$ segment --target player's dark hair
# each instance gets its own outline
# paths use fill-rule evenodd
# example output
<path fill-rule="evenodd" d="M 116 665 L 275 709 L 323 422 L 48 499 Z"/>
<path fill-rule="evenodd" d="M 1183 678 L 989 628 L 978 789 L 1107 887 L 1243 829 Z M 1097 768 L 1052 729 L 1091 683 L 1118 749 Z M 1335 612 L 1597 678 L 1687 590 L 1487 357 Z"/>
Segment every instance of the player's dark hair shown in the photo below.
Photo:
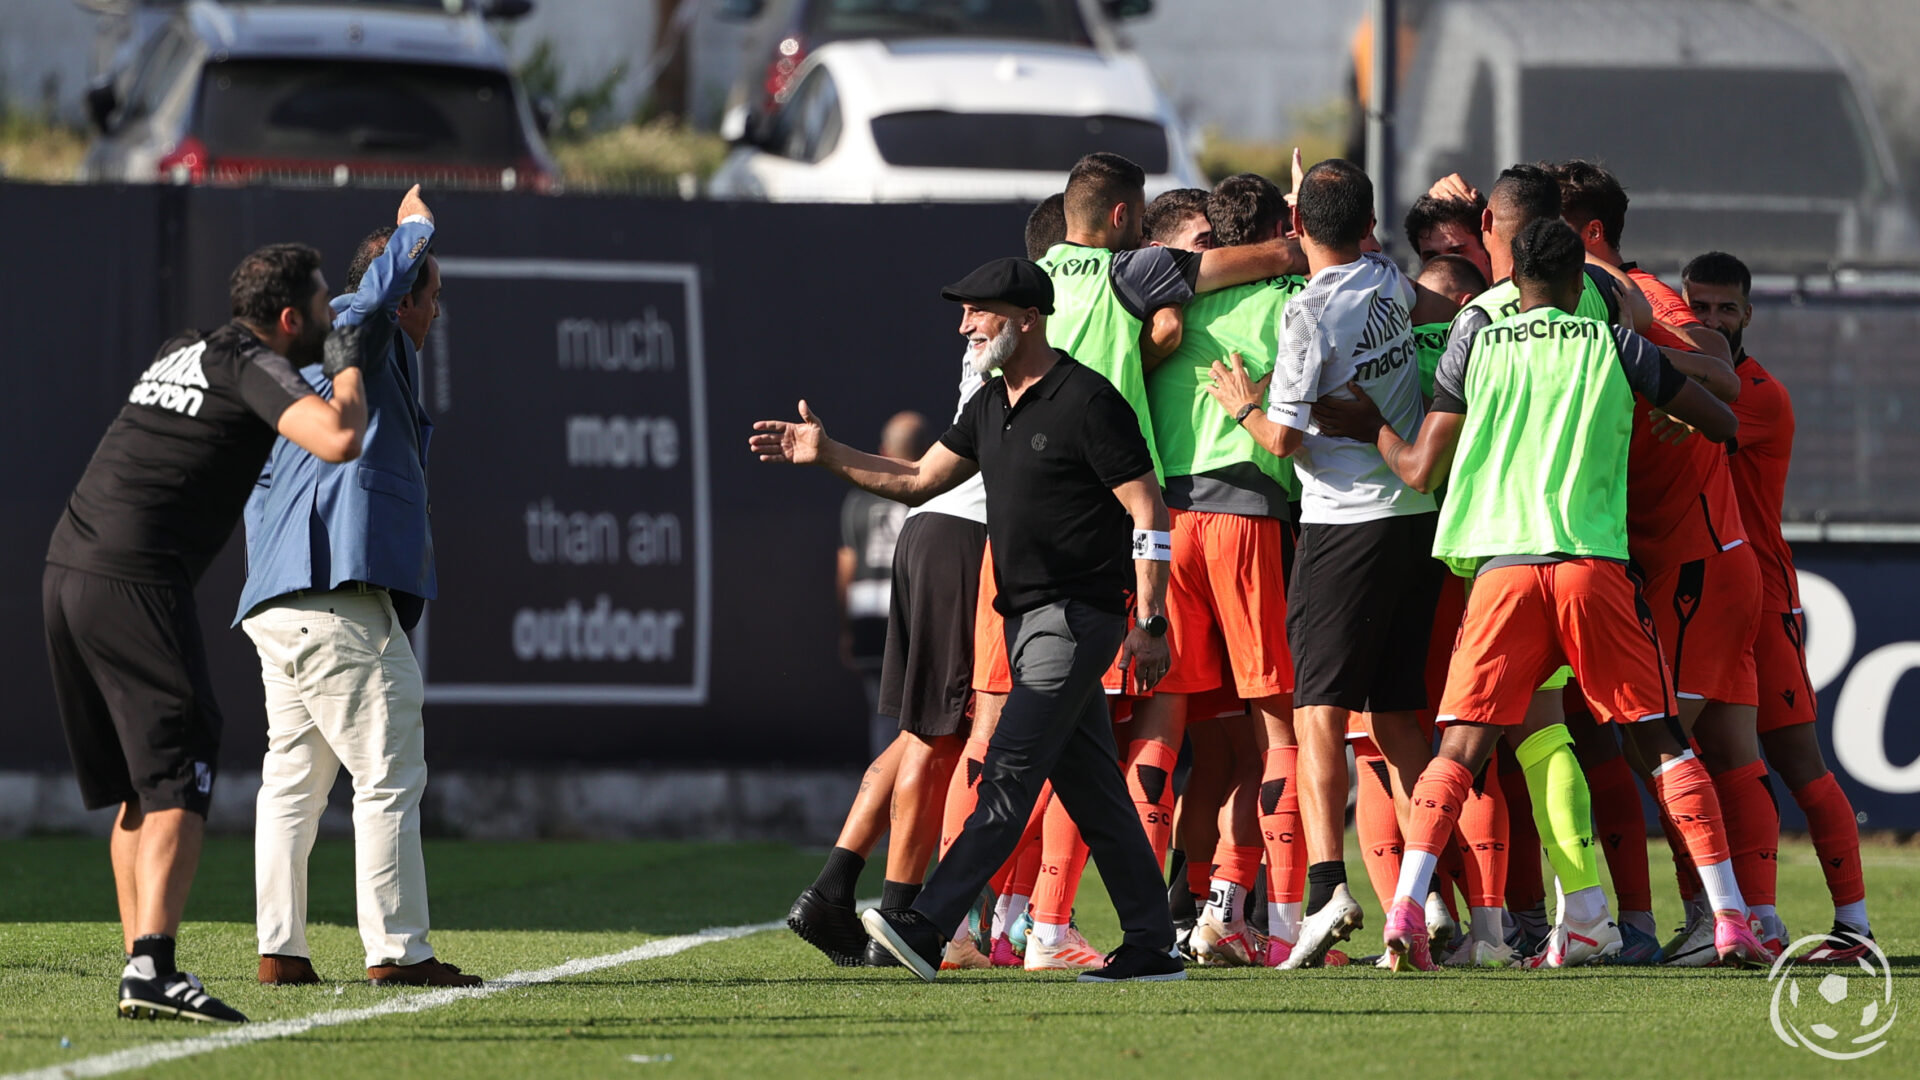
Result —
<path fill-rule="evenodd" d="M 1165 191 L 1147 204 L 1143 220 L 1143 238 L 1164 243 L 1191 216 L 1207 217 L 1209 193 L 1205 189 L 1191 188 L 1178 188 Z"/>
<path fill-rule="evenodd" d="M 1221 180 L 1207 198 L 1206 213 L 1216 246 L 1232 246 L 1252 243 L 1270 236 L 1286 217 L 1288 209 L 1283 192 L 1269 178 L 1253 173 L 1240 173 Z"/>
<path fill-rule="evenodd" d="M 1489 202 L 1518 211 L 1519 225 L 1547 218 L 1560 218 L 1562 213 L 1562 202 L 1559 184 L 1551 172 L 1539 165 L 1517 164 L 1502 171 L 1493 186 Z"/>
<path fill-rule="evenodd" d="M 348 268 L 345 283 L 345 292 L 352 293 L 357 291 L 367 269 L 385 250 L 392 236 L 397 230 L 397 226 L 380 226 L 362 239 Z M 429 275 L 422 269 L 415 277 L 408 294 L 416 298 L 420 297 L 428 286 Z"/>
<path fill-rule="evenodd" d="M 1619 246 L 1629 202 L 1628 196 L 1615 176 L 1601 165 L 1582 159 L 1573 159 L 1551 167 L 1561 190 L 1562 216 L 1577 230 L 1584 230 L 1588 223 L 1599 220 L 1607 243 L 1615 248 Z"/>
<path fill-rule="evenodd" d="M 1580 276 L 1585 259 L 1585 251 L 1579 237 L 1571 227 L 1557 217 L 1533 220 L 1523 227 L 1513 242 L 1514 275 L 1516 279 L 1552 286 L 1563 285 Z"/>
<path fill-rule="evenodd" d="M 1091 229 L 1101 227 L 1114 205 L 1144 199 L 1145 172 L 1139 165 L 1120 155 L 1108 152 L 1096 152 L 1082 157 L 1071 170 L 1064 194 L 1066 219 L 1081 228 Z"/>
<path fill-rule="evenodd" d="M 1064 209 L 1064 193 L 1056 193 L 1045 198 L 1035 205 L 1025 222 L 1024 243 L 1028 259 L 1037 261 L 1054 246 L 1064 241 L 1067 233 Z"/>
<path fill-rule="evenodd" d="M 1433 282 L 1428 287 L 1450 297 L 1462 292 L 1478 293 L 1484 291 L 1489 285 L 1485 275 L 1471 259 L 1457 254 L 1440 254 L 1426 261 L 1421 268 L 1418 278 L 1423 284 Z"/>
<path fill-rule="evenodd" d="M 1750 296 L 1752 281 L 1751 272 L 1744 262 L 1729 253 L 1713 251 L 1696 257 L 1685 266 L 1682 273 L 1683 285 L 1693 283 L 1711 285 L 1738 285 L 1744 298 Z"/>
<path fill-rule="evenodd" d="M 1407 213 L 1404 226 L 1410 248 L 1417 253 L 1420 248 L 1420 236 L 1441 225 L 1458 224 L 1477 237 L 1480 229 L 1482 213 L 1487 205 L 1485 195 L 1477 195 L 1473 201 L 1454 198 L 1442 198 L 1423 193 L 1414 203 Z"/>
<path fill-rule="evenodd" d="M 1373 212 L 1373 187 L 1370 179 L 1360 167 L 1347 160 L 1334 158 L 1317 163 L 1304 174 L 1297 197 L 1301 228 L 1310 239 L 1325 246 L 1339 248 L 1357 244 L 1367 235 Z"/>
<path fill-rule="evenodd" d="M 292 308 L 304 314 L 317 288 L 312 275 L 321 268 L 321 253 L 307 244 L 281 243 L 259 248 L 242 259 L 230 277 L 230 308 L 234 318 L 264 325 L 276 324 L 283 309 Z"/>

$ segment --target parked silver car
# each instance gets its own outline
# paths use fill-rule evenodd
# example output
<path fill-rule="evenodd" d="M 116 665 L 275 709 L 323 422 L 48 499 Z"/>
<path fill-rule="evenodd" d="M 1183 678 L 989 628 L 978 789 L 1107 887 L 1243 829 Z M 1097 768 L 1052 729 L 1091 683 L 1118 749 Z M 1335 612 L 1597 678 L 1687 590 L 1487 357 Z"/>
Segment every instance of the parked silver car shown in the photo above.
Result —
<path fill-rule="evenodd" d="M 1597 158 L 1619 176 L 1633 200 L 1626 245 L 1639 260 L 1673 265 L 1710 248 L 1738 251 L 1756 269 L 1788 269 L 1839 262 L 1920 260 L 1920 229 L 1908 207 L 1881 127 L 1859 76 L 1843 54 L 1797 24 L 1766 9 L 1724 0 L 1445 0 L 1434 5 L 1423 25 L 1398 118 L 1398 205 L 1404 209 L 1434 178 L 1456 171 L 1484 187 L 1501 168 L 1518 161 Z"/>
<path fill-rule="evenodd" d="M 425 181 L 439 187 L 548 190 L 558 175 L 541 139 L 534 110 L 510 70 L 505 50 L 483 21 L 486 15 L 528 11 L 526 1 L 446 6 L 437 0 L 394 3 L 227 3 L 187 0 L 164 26 L 149 35 L 124 75 L 96 89 L 89 102 L 99 132 L 82 165 L 84 179 L 119 182 L 345 184 Z"/>

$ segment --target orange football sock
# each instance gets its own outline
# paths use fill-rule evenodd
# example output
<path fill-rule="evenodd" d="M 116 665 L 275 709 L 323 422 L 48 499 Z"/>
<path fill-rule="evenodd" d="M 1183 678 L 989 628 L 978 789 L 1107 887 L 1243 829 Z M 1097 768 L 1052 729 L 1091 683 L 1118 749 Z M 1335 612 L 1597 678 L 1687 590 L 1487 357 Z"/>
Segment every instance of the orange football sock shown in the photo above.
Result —
<path fill-rule="evenodd" d="M 1531 911 L 1544 903 L 1545 887 L 1542 871 L 1542 847 L 1532 810 L 1531 798 L 1523 771 L 1512 754 L 1502 754 L 1499 760 L 1498 781 L 1506 800 L 1509 838 L 1506 889 L 1506 908 L 1515 913 Z"/>
<path fill-rule="evenodd" d="M 1230 882 L 1250 892 L 1257 879 L 1265 850 L 1259 846 L 1241 846 L 1231 844 L 1226 838 L 1222 838 L 1214 852 L 1213 878 Z"/>
<path fill-rule="evenodd" d="M 1155 857 L 1156 865 L 1163 875 L 1171 837 L 1174 799 L 1173 774 L 1177 758 L 1177 750 L 1155 740 L 1139 739 L 1129 742 L 1124 770 L 1127 785 Z"/>
<path fill-rule="evenodd" d="M 1023 869 L 1022 860 L 1034 867 L 1038 866 L 1042 824 L 1046 810 L 1053 802 L 1050 783 L 1043 785 L 1020 839 L 1015 848 L 989 883 L 996 895 L 1031 895 L 1037 869 Z M 1022 882 L 1025 886 L 1024 892 L 1014 887 Z"/>
<path fill-rule="evenodd" d="M 1685 841 L 1663 805 L 1660 811 L 1660 823 L 1670 851 L 1675 873 L 1678 894 L 1683 901 L 1692 901 L 1699 897 L 1702 889 L 1700 879 L 1687 853 Z"/>
<path fill-rule="evenodd" d="M 1779 833 L 1779 813 L 1765 761 L 1756 761 L 1714 776 L 1712 781 L 1723 812 L 1728 843 L 1732 853 L 1734 871 L 1742 894 L 1749 905 L 1773 905 L 1776 899 Z"/>
<path fill-rule="evenodd" d="M 1807 818 L 1809 830 L 1835 906 L 1863 902 L 1865 897 L 1864 880 L 1861 867 L 1858 822 L 1849 800 L 1830 771 L 1791 794 Z"/>
<path fill-rule="evenodd" d="M 977 805 L 977 784 L 982 772 L 989 741 L 969 738 L 966 742 L 961 759 L 953 770 L 943 811 L 939 855 L 943 858 Z"/>
<path fill-rule="evenodd" d="M 1078 887 L 1090 852 L 1077 826 L 1056 798 L 1048 808 L 1043 823 L 1037 864 L 1038 880 L 1032 893 L 1031 907 L 1035 921 L 1064 926 L 1071 918 Z"/>
<path fill-rule="evenodd" d="M 1267 857 L 1269 901 L 1273 903 L 1299 903 L 1304 896 L 1307 859 L 1301 829 L 1298 795 L 1295 786 L 1297 771 L 1297 746 L 1271 748 L 1263 752 L 1263 774 L 1259 797 L 1259 821 Z"/>
<path fill-rule="evenodd" d="M 1210 862 L 1199 862 L 1190 858 L 1186 861 L 1184 874 L 1189 893 L 1200 902 L 1204 902 L 1210 891 L 1210 883 L 1214 874 L 1214 864 Z"/>
<path fill-rule="evenodd" d="M 1446 757 L 1435 757 L 1422 772 L 1411 795 L 1412 807 L 1406 849 L 1438 856 L 1450 842 L 1462 807 L 1473 780 L 1472 774 L 1458 762 Z"/>
<path fill-rule="evenodd" d="M 1623 756 L 1617 756 L 1586 772 L 1596 834 L 1607 863 L 1621 911 L 1651 912 L 1652 908 L 1647 830 L 1639 790 L 1627 761 Z"/>
<path fill-rule="evenodd" d="M 1355 825 L 1362 856 L 1372 887 L 1383 911 L 1391 908 L 1399 875 L 1403 839 L 1399 829 L 1390 789 L 1385 758 L 1375 752 L 1356 755 L 1358 793 L 1355 808 Z"/>
<path fill-rule="evenodd" d="M 1464 878 L 1469 906 L 1474 907 L 1504 907 L 1508 866 L 1508 812 L 1495 761 L 1490 759 L 1469 789 L 1456 830 L 1456 838 L 1465 856 Z"/>
<path fill-rule="evenodd" d="M 1656 794 L 1681 839 L 1686 855 L 1695 866 L 1710 865 L 1731 860 L 1731 851 L 1724 823 L 1724 815 L 1712 781 L 1698 758 L 1686 757 L 1667 763 L 1663 770 L 1655 774 Z"/>
<path fill-rule="evenodd" d="M 1456 836 L 1451 836 L 1440 854 L 1432 886 L 1439 891 L 1450 916 L 1458 921 L 1458 911 L 1455 899 L 1456 889 L 1463 895 L 1467 888 L 1465 877 L 1465 861 Z"/>

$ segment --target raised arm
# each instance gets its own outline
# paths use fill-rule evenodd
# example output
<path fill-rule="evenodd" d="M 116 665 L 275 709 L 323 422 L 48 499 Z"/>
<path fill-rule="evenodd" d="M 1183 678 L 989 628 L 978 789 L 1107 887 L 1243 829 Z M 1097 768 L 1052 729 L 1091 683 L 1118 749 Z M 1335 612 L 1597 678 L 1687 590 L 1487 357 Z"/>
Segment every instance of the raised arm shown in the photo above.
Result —
<path fill-rule="evenodd" d="M 803 400 L 798 403 L 799 423 L 765 420 L 755 422 L 748 449 L 764 462 L 817 465 L 869 492 L 914 507 L 959 485 L 977 472 L 977 464 L 953 452 L 938 441 L 917 461 L 911 462 L 861 452 L 827 438 L 823 425 Z"/>
<path fill-rule="evenodd" d="M 1131 665 L 1135 682 L 1140 690 L 1151 690 L 1170 667 L 1170 652 L 1166 636 L 1149 634 L 1139 623 L 1156 617 L 1165 618 L 1165 597 L 1171 561 L 1170 518 L 1154 473 L 1149 471 L 1112 489 L 1133 522 L 1136 581 L 1134 616 L 1119 654 L 1118 667 L 1124 671 Z"/>
<path fill-rule="evenodd" d="M 384 251 L 367 266 L 354 293 L 334 298 L 335 328 L 357 326 L 369 320 L 378 312 L 384 312 L 390 322 L 400 302 L 410 290 L 430 248 L 435 230 L 433 214 L 421 197 L 417 183 L 408 191 L 396 213 L 396 228 Z"/>
<path fill-rule="evenodd" d="M 1195 292 L 1205 292 L 1284 275 L 1303 275 L 1309 272 L 1307 261 L 1296 240 L 1281 236 L 1264 242 L 1214 249 L 1201 253 Z"/>

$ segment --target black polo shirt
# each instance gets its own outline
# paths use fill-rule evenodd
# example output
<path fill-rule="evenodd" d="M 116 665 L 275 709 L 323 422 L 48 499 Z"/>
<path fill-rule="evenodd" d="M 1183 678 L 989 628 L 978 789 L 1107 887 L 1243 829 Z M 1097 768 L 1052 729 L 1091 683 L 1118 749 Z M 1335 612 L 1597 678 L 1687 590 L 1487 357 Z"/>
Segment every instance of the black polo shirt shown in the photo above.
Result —
<path fill-rule="evenodd" d="M 1105 378 L 1061 352 L 1057 364 L 1010 407 L 1005 378 L 995 378 L 972 397 L 941 442 L 956 454 L 977 462 L 986 485 L 987 522 L 998 592 L 994 607 L 1004 615 L 1016 615 L 1062 599 L 1078 600 L 1111 613 L 1126 614 L 1126 598 L 1136 581 L 1130 546 L 1133 524 L 1111 489 L 1151 472 L 1154 465 L 1132 408 Z"/>

